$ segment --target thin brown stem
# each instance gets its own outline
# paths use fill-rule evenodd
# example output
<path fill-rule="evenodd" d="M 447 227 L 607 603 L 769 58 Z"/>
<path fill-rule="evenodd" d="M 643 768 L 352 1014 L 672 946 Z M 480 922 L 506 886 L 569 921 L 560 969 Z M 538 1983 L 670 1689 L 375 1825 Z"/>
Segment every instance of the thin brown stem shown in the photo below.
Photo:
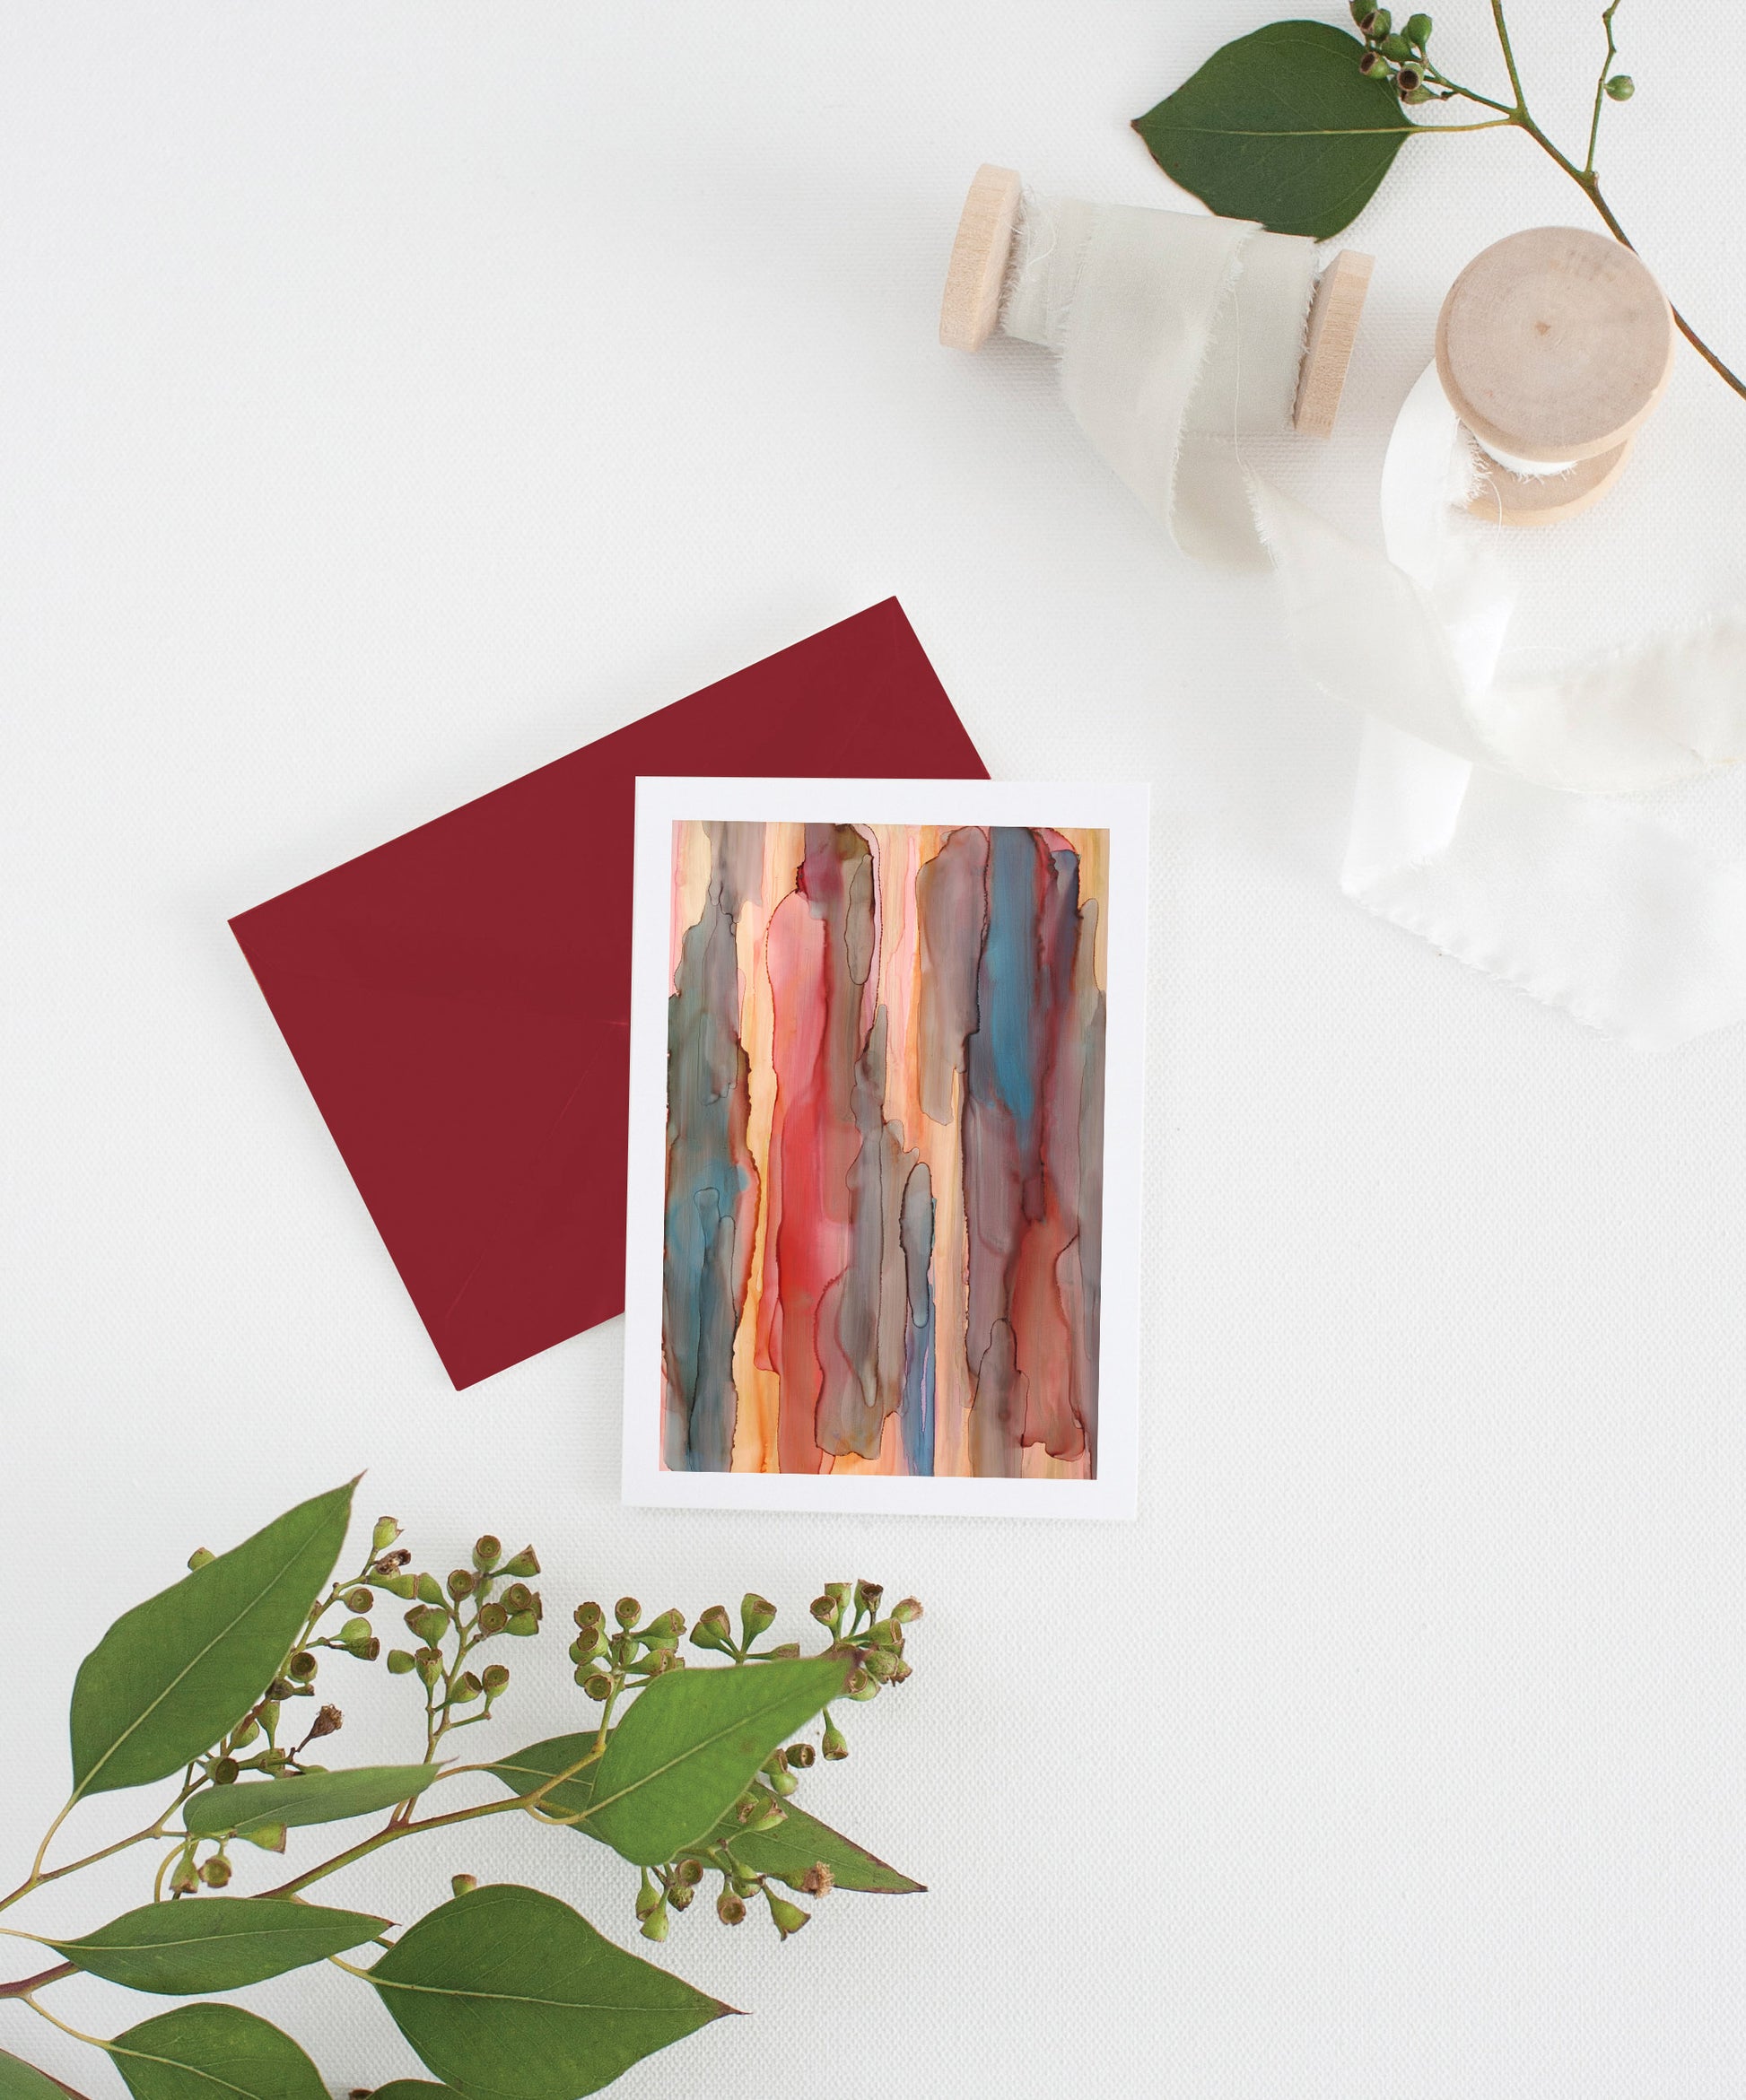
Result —
<path fill-rule="evenodd" d="M 64 1962 L 31 1976 L 4 1983 L 0 1983 L 0 1999 L 26 1997 L 33 1991 L 44 1985 L 77 1973 L 74 1964 Z"/>
<path fill-rule="evenodd" d="M 1606 87 L 1617 50 L 1613 31 L 1613 17 L 1621 0 L 1610 0 L 1601 16 L 1606 35 L 1607 49 L 1602 63 L 1594 94 L 1584 173 L 1590 178 L 1593 176 L 1599 129 L 1605 99 Z"/>

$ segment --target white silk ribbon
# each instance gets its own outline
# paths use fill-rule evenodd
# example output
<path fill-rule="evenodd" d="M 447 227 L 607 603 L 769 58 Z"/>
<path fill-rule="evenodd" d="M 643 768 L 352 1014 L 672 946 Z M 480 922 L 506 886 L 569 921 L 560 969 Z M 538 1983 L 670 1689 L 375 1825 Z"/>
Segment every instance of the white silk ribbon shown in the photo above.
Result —
<path fill-rule="evenodd" d="M 1027 200 L 1002 318 L 1008 331 L 1054 351 L 1068 405 L 1102 456 L 1189 553 L 1232 566 L 1272 567 L 1296 657 L 1317 685 L 1367 716 L 1342 882 L 1349 896 L 1467 963 L 1637 1047 L 1666 1048 L 1746 1017 L 1746 867 L 1682 839 L 1655 816 L 1654 794 L 1746 756 L 1746 617 L 1737 612 L 1551 679 L 1500 684 L 1496 674 L 1515 605 L 1480 528 L 1458 513 L 1475 471 L 1470 442 L 1428 369 L 1403 404 L 1388 448 L 1380 492 L 1385 552 L 1364 547 L 1254 472 L 1243 458 L 1243 438 L 1288 425 L 1315 266 L 1314 246 L 1241 222 L 1147 209 Z"/>

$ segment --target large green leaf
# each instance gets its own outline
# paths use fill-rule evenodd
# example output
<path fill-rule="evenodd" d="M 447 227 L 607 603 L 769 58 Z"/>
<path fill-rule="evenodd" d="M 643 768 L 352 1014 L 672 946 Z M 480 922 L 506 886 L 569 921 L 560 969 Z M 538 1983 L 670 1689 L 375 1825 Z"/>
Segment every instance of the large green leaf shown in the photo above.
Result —
<path fill-rule="evenodd" d="M 634 1863 L 662 1863 L 705 1836 L 748 1785 L 770 1753 L 842 1692 L 853 1659 L 825 1656 L 738 1667 L 676 1671 L 658 1678 L 640 1695 L 612 1734 L 596 1773 L 587 1829 Z"/>
<path fill-rule="evenodd" d="M 1414 126 L 1384 81 L 1358 73 L 1364 45 L 1325 22 L 1277 22 L 1222 47 L 1190 80 L 1133 125 L 1165 172 L 1222 216 L 1256 221 L 1272 231 L 1325 239 L 1347 226 L 1370 199 Z"/>
<path fill-rule="evenodd" d="M 790 1802 L 784 1802 L 785 1822 L 768 1832 L 748 1832 L 735 1817 L 731 1805 L 707 1835 L 706 1843 L 731 1843 L 735 1854 L 752 1872 L 768 1874 L 797 1888 L 816 1862 L 826 1864 L 838 1888 L 877 1893 L 916 1893 L 924 1887 Z M 521 1749 L 490 1768 L 510 1792 L 523 1795 L 590 1753 L 596 1738 L 591 1732 L 550 1738 Z M 545 1805 L 558 1814 L 580 1814 L 591 1806 L 598 1763 L 562 1782 L 545 1797 Z M 596 1834 L 587 1822 L 576 1826 L 584 1835 Z"/>
<path fill-rule="evenodd" d="M 769 1830 L 751 1833 L 736 1825 L 730 1813 L 711 1835 L 713 1842 L 731 1844 L 733 1856 L 753 1873 L 767 1875 L 798 1889 L 816 1862 L 829 1868 L 836 1888 L 864 1892 L 902 1894 L 924 1892 L 924 1885 L 908 1878 L 826 1825 L 787 1802 L 783 1822 Z"/>
<path fill-rule="evenodd" d="M 575 2100 L 609 2083 L 640 2059 L 695 2031 L 731 2009 L 668 1973 L 617 1948 L 570 1907 L 538 1891 L 506 1884 L 482 1887 L 446 1904 L 415 1924 L 371 1969 L 371 1979 L 393 2018 L 426 2067 L 468 2100 Z"/>
<path fill-rule="evenodd" d="M 0 2100 L 65 2100 L 65 2089 L 34 2066 L 4 2052 L 0 2052 Z"/>
<path fill-rule="evenodd" d="M 74 1796 L 155 1782 L 179 1770 L 217 1741 L 249 1709 L 273 1678 L 332 1570 L 345 1538 L 353 1490 L 350 1485 L 297 1506 L 236 1547 L 118 1618 L 79 1669 L 72 1699 L 71 1732 Z"/>
<path fill-rule="evenodd" d="M 581 1760 L 593 1758 L 598 1730 L 551 1738 L 518 1751 L 489 1768 L 512 1795 L 527 1795 L 559 1773 L 569 1771 Z M 586 1811 L 591 1804 L 599 1760 L 596 1759 L 545 1795 L 542 1807 L 553 1814 L 578 1815 Z"/>
<path fill-rule="evenodd" d="M 113 2062 L 136 2100 L 327 2100 L 327 2090 L 313 2062 L 290 2037 L 264 2019 L 233 2006 L 202 2003 L 175 2009 L 129 2029 L 109 2044 Z"/>
<path fill-rule="evenodd" d="M 169 1996 L 233 1990 L 314 1962 L 377 1937 L 388 1929 L 388 1920 L 283 1899 L 208 1896 L 144 1906 L 76 1940 L 44 1940 L 76 1966 L 118 1984 Z"/>
<path fill-rule="evenodd" d="M 204 1790 L 191 1797 L 183 1807 L 184 1827 L 191 1834 L 204 1836 L 244 1834 L 277 1826 L 290 1827 L 338 1821 L 389 1808 L 425 1790 L 440 1773 L 440 1765 L 360 1767 Z"/>

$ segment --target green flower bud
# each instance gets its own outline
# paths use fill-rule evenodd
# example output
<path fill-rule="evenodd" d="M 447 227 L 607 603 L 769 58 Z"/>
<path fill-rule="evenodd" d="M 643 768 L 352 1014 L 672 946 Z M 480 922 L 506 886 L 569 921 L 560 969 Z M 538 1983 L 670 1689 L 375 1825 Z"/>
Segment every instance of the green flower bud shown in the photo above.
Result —
<path fill-rule="evenodd" d="M 532 1611 L 512 1612 L 508 1618 L 506 1630 L 510 1635 L 519 1637 L 528 1637 L 538 1632 L 538 1620 Z"/>
<path fill-rule="evenodd" d="M 233 1730 L 231 1740 L 232 1748 L 244 1747 L 256 1739 L 260 1732 L 260 1723 L 256 1714 L 250 1714 Z"/>
<path fill-rule="evenodd" d="M 762 1652 L 764 1660 L 798 1660 L 800 1653 L 799 1643 L 788 1643 L 774 1646 Z"/>
<path fill-rule="evenodd" d="M 834 1876 L 827 1863 L 821 1860 L 815 1862 L 803 1878 L 800 1885 L 803 1892 L 816 1897 L 821 1897 L 830 1893 L 834 1887 Z"/>
<path fill-rule="evenodd" d="M 605 1613 L 599 1604 L 591 1599 L 578 1606 L 572 1616 L 577 1627 L 584 1628 L 590 1625 L 598 1626 L 604 1623 Z"/>
<path fill-rule="evenodd" d="M 634 1626 L 642 1615 L 640 1602 L 633 1597 L 624 1596 L 617 1600 L 614 1608 L 615 1616 L 619 1625 L 627 1630 Z"/>
<path fill-rule="evenodd" d="M 202 1547 L 195 1550 L 189 1556 L 186 1564 L 189 1572 L 196 1572 L 201 1568 L 212 1563 L 217 1556 L 209 1549 Z"/>
<path fill-rule="evenodd" d="M 660 1904 L 643 1921 L 641 1928 L 642 1936 L 652 1941 L 665 1941 L 668 1933 L 668 1919 L 666 1901 L 664 1897 Z"/>
<path fill-rule="evenodd" d="M 1432 99 L 1431 91 L 1422 85 L 1407 91 L 1401 91 L 1401 99 L 1403 103 L 1417 105 L 1426 102 Z"/>
<path fill-rule="evenodd" d="M 884 1593 L 883 1585 L 862 1581 L 856 1583 L 855 1600 L 858 1610 L 866 1612 L 869 1616 L 876 1615 Z"/>
<path fill-rule="evenodd" d="M 493 1599 L 482 1605 L 479 1609 L 477 1622 L 480 1634 L 486 1637 L 493 1636 L 503 1632 L 509 1622 L 509 1614 L 502 1604 Z"/>
<path fill-rule="evenodd" d="M 1387 70 L 1386 61 L 1375 49 L 1366 49 L 1358 61 L 1358 72 L 1366 77 L 1380 75 L 1385 77 Z"/>
<path fill-rule="evenodd" d="M 317 1675 L 319 1667 L 318 1659 L 308 1650 L 301 1650 L 292 1654 L 286 1667 L 286 1674 L 295 1683 L 308 1682 Z"/>
<path fill-rule="evenodd" d="M 1361 33 L 1371 41 L 1378 41 L 1387 37 L 1392 30 L 1392 16 L 1387 9 L 1374 9 L 1358 23 Z"/>
<path fill-rule="evenodd" d="M 458 1899 L 476 1890 L 478 1884 L 477 1878 L 470 1873 L 457 1873 L 451 1877 L 451 1889 L 453 1896 Z"/>
<path fill-rule="evenodd" d="M 798 1789 L 799 1782 L 792 1773 L 784 1769 L 769 1774 L 769 1782 L 777 1793 L 785 1799 L 791 1796 Z"/>
<path fill-rule="evenodd" d="M 681 1885 L 669 1889 L 668 1901 L 671 1909 L 682 1913 L 689 1907 L 694 1898 L 694 1891 L 690 1887 Z"/>
<path fill-rule="evenodd" d="M 686 1630 L 685 1616 L 676 1608 L 669 1608 L 650 1623 L 643 1632 L 643 1638 L 653 1645 L 672 1646 Z"/>
<path fill-rule="evenodd" d="M 427 1647 L 420 1650 L 415 1659 L 419 1676 L 427 1687 L 434 1686 L 442 1674 L 441 1658 L 434 1650 Z"/>
<path fill-rule="evenodd" d="M 200 1878 L 211 1888 L 221 1888 L 226 1886 L 231 1878 L 231 1869 L 227 1860 L 222 1855 L 215 1855 L 206 1860 L 200 1869 Z"/>
<path fill-rule="evenodd" d="M 902 1632 L 892 1618 L 877 1621 L 862 1637 L 874 1647 L 895 1653 L 902 1651 Z"/>
<path fill-rule="evenodd" d="M 262 1729 L 270 1735 L 277 1725 L 280 1714 L 280 1708 L 276 1698 L 271 1697 L 256 1709 Z"/>
<path fill-rule="evenodd" d="M 240 1768 L 236 1760 L 229 1756 L 219 1758 L 212 1766 L 209 1775 L 212 1783 L 216 1786 L 231 1785 L 236 1782 Z"/>
<path fill-rule="evenodd" d="M 1405 27 L 1405 33 L 1410 41 L 1418 48 L 1422 51 L 1433 30 L 1433 20 L 1427 13 L 1416 13 L 1409 18 Z"/>
<path fill-rule="evenodd" d="M 275 1704 L 295 1695 L 297 1686 L 286 1677 L 281 1677 L 275 1679 L 268 1688 L 268 1700 Z"/>
<path fill-rule="evenodd" d="M 610 1696 L 613 1687 L 613 1678 L 605 1673 L 597 1672 L 585 1676 L 579 1670 L 578 1679 L 587 1696 L 597 1703 L 603 1703 Z"/>
<path fill-rule="evenodd" d="M 1401 65 L 1396 76 L 1395 85 L 1403 99 L 1409 99 L 1422 89 L 1422 74 L 1418 67 L 1410 62 Z"/>
<path fill-rule="evenodd" d="M 764 1811 L 767 1798 L 755 1789 L 744 1794 L 736 1801 L 733 1811 L 736 1820 L 743 1825 L 748 1825 Z"/>
<path fill-rule="evenodd" d="M 773 1920 L 782 1940 L 800 1930 L 808 1921 L 809 1914 L 785 1899 L 778 1896 L 767 1885 L 764 1891 Z"/>
<path fill-rule="evenodd" d="M 900 1661 L 891 1679 L 892 1683 L 901 1685 L 912 1674 L 912 1667 L 905 1661 Z"/>
<path fill-rule="evenodd" d="M 733 1645 L 731 1624 L 725 1608 L 718 1604 L 710 1607 L 703 1613 L 691 1634 L 692 1643 L 703 1650 L 729 1651 Z"/>
<path fill-rule="evenodd" d="M 1390 35 L 1383 40 L 1379 48 L 1386 57 L 1399 62 L 1409 60 L 1412 55 L 1410 47 L 1404 37 L 1397 33 Z"/>
<path fill-rule="evenodd" d="M 681 1886 L 689 1888 L 694 1887 L 700 1884 L 703 1877 L 704 1870 L 702 1861 L 693 1856 L 679 1860 L 675 1869 L 675 1877 Z"/>
<path fill-rule="evenodd" d="M 389 1650 L 387 1659 L 387 1668 L 391 1674 L 399 1675 L 408 1674 L 415 1667 L 415 1659 L 412 1653 L 403 1649 Z"/>
<path fill-rule="evenodd" d="M 834 1723 L 827 1720 L 821 1744 L 821 1755 L 826 1761 L 840 1761 L 849 1756 L 849 1747 L 846 1739 Z"/>
<path fill-rule="evenodd" d="M 476 1541 L 472 1555 L 475 1566 L 482 1573 L 494 1568 L 502 1556 L 502 1546 L 496 1537 L 488 1534 L 481 1537 Z"/>
<path fill-rule="evenodd" d="M 377 1520 L 372 1530 L 371 1547 L 372 1555 L 379 1555 L 395 1544 L 401 1533 L 401 1528 L 397 1520 L 390 1516 L 381 1516 Z"/>
<path fill-rule="evenodd" d="M 768 1629 L 777 1616 L 776 1607 L 756 1593 L 747 1591 L 742 1599 L 740 1616 L 744 1641 L 747 1643 Z"/>
<path fill-rule="evenodd" d="M 841 1608 L 839 1603 L 827 1595 L 822 1595 L 813 1599 L 809 1608 L 810 1613 L 817 1622 L 829 1626 L 834 1625 Z"/>
<path fill-rule="evenodd" d="M 430 1606 L 441 1608 L 446 1602 L 444 1592 L 433 1575 L 427 1572 L 422 1572 L 415 1577 L 415 1593 L 419 1600 Z"/>
<path fill-rule="evenodd" d="M 424 1646 L 433 1647 L 445 1636 L 450 1624 L 449 1613 L 441 1608 L 432 1605 L 420 1605 L 405 1614 L 404 1623 Z"/>
<path fill-rule="evenodd" d="M 743 1922 L 746 1914 L 746 1908 L 744 1901 L 729 1888 L 724 1887 L 717 1901 L 717 1915 L 725 1925 L 736 1926 Z"/>
<path fill-rule="evenodd" d="M 345 1593 L 343 1600 L 347 1609 L 354 1613 L 368 1613 L 372 1609 L 375 1599 L 374 1592 L 366 1586 L 358 1585 L 350 1589 Z"/>
<path fill-rule="evenodd" d="M 455 1704 L 469 1704 L 482 1695 L 484 1688 L 482 1679 L 470 1671 L 463 1673 L 456 1686 L 453 1696 Z"/>
<path fill-rule="evenodd" d="M 646 1868 L 642 1871 L 634 1913 L 640 1921 L 647 1918 L 658 1908 L 662 1899 L 661 1893 L 652 1882 Z"/>
<path fill-rule="evenodd" d="M 780 1826 L 786 1819 L 786 1812 L 778 1800 L 772 1797 L 767 1799 L 762 1814 L 749 1823 L 747 1828 L 753 1834 L 762 1834 Z"/>
<path fill-rule="evenodd" d="M 200 1877 L 191 1859 L 185 1853 L 173 1873 L 170 1881 L 170 1887 L 177 1895 L 192 1894 L 199 1886 Z"/>
<path fill-rule="evenodd" d="M 373 1587 L 389 1593 L 402 1599 L 411 1599 L 416 1595 L 416 1582 L 415 1578 L 403 1573 L 375 1573 L 371 1579 Z"/>
<path fill-rule="evenodd" d="M 887 1651 L 876 1648 L 866 1652 L 862 1668 L 868 1676 L 882 1684 L 890 1681 L 895 1675 L 898 1666 L 897 1660 Z"/>
<path fill-rule="evenodd" d="M 1631 76 L 1618 73 L 1605 82 L 1605 92 L 1613 100 L 1622 102 L 1631 99 L 1635 91 L 1635 83 Z"/>
<path fill-rule="evenodd" d="M 1371 0 L 1349 0 L 1349 12 L 1355 25 L 1361 25 L 1364 20 L 1371 13 Z"/>
<path fill-rule="evenodd" d="M 790 1767 L 804 1770 L 808 1769 L 814 1765 L 816 1754 L 811 1743 L 800 1742 L 788 1747 L 786 1753 L 787 1762 Z"/>
<path fill-rule="evenodd" d="M 485 1667 L 480 1676 L 485 1692 L 493 1697 L 506 1688 L 510 1681 L 511 1674 L 507 1667 L 498 1663 L 493 1663 Z"/>
<path fill-rule="evenodd" d="M 864 1703 L 876 1697 L 880 1687 L 878 1683 L 866 1669 L 859 1667 L 851 1673 L 845 1688 L 847 1696 L 859 1703 Z"/>
<path fill-rule="evenodd" d="M 356 1616 L 345 1621 L 341 1629 L 339 1638 L 346 1643 L 367 1640 L 371 1637 L 372 1630 L 369 1620 L 362 1616 Z"/>
<path fill-rule="evenodd" d="M 452 1599 L 458 1601 L 472 1594 L 477 1584 L 477 1578 L 471 1569 L 457 1568 L 450 1571 L 446 1580 L 447 1592 Z"/>
<path fill-rule="evenodd" d="M 537 1575 L 541 1572 L 540 1564 L 534 1548 L 528 1545 L 508 1562 L 503 1572 L 513 1577 L 526 1577 Z"/>
<path fill-rule="evenodd" d="M 349 1651 L 357 1659 L 369 1662 L 374 1662 L 380 1654 L 381 1645 L 380 1639 L 372 1635 L 364 1639 L 348 1643 Z"/>
<path fill-rule="evenodd" d="M 286 1826 L 283 1825 L 259 1826 L 237 1834 L 246 1842 L 268 1852 L 282 1853 L 286 1850 Z"/>
<path fill-rule="evenodd" d="M 911 1624 L 921 1618 L 923 1615 L 923 1607 L 918 1599 L 912 1597 L 903 1599 L 892 1608 L 890 1617 L 900 1625 Z"/>
<path fill-rule="evenodd" d="M 511 1614 L 531 1611 L 534 1608 L 534 1594 L 524 1582 L 517 1582 L 511 1584 L 503 1593 L 501 1600 Z"/>

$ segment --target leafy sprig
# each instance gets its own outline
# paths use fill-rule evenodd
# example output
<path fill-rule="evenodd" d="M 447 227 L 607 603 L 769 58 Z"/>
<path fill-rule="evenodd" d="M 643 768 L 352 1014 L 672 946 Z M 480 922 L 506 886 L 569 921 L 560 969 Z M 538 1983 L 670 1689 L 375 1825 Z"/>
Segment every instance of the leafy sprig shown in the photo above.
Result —
<path fill-rule="evenodd" d="M 485 1536 L 444 1580 L 415 1566 L 393 1519 L 378 1520 L 362 1566 L 336 1581 L 354 1487 L 301 1503 L 225 1555 L 196 1551 L 182 1581 L 120 1619 L 80 1669 L 72 1702 L 74 1787 L 4 1912 L 47 1885 L 135 1846 L 162 1845 L 147 1903 L 75 1938 L 1 1929 L 61 1958 L 0 1987 L 7 1999 L 107 2054 L 137 2100 L 211 2100 L 216 2077 L 238 2100 L 322 2100 L 320 2075 L 291 2036 L 237 2006 L 183 2004 L 109 2037 L 83 2034 L 39 2000 L 53 1983 L 81 1972 L 167 1998 L 224 1991 L 322 1960 L 367 1982 L 432 2072 L 465 2100 L 501 2100 L 501 2062 L 513 2060 L 520 2100 L 575 2100 L 729 2009 L 603 1939 L 579 1913 L 541 1891 L 454 1876 L 450 1900 L 399 1934 L 381 1917 L 308 1903 L 304 1890 L 394 1843 L 508 1812 L 593 1839 L 638 1869 L 633 1906 L 644 1938 L 659 1943 L 711 1874 L 720 1877 L 717 1917 L 736 1925 L 759 1898 L 782 1939 L 808 1921 L 792 1894 L 819 1898 L 836 1887 L 901 1894 L 921 1887 L 793 1804 L 801 1773 L 847 1753 L 833 1705 L 869 1699 L 910 1675 L 904 1634 L 921 1611 L 912 1599 L 885 1610 L 877 1584 L 830 1583 L 812 1608 L 827 1645 L 808 1656 L 795 1642 L 766 1643 L 776 1608 L 748 1592 L 736 1629 L 720 1605 L 704 1610 L 689 1639 L 720 1666 L 687 1669 L 677 1608 L 646 1618 L 635 1599 L 578 1607 L 571 1657 L 577 1684 L 597 1710 L 587 1728 L 480 1765 L 444 1759 L 450 1736 L 493 1718 L 511 1672 L 482 1649 L 537 1635 L 544 1615 L 538 1555 Z M 416 1762 L 336 1769 L 321 1762 L 345 1716 L 317 1685 L 329 1662 L 413 1679 L 422 1696 Z M 86 1794 L 176 1779 L 174 1796 L 151 1824 L 83 1858 L 49 1866 L 53 1839 Z M 248 1849 L 279 1855 L 311 1827 L 386 1815 L 379 1826 L 254 1895 L 228 1893 Z M 0 2100 L 39 2100 L 73 2092 L 0 2048 Z M 428 1797 L 469 1777 L 502 1792 L 431 1814 Z M 412 1646 L 385 1648 L 373 1614 L 398 1602 Z"/>

